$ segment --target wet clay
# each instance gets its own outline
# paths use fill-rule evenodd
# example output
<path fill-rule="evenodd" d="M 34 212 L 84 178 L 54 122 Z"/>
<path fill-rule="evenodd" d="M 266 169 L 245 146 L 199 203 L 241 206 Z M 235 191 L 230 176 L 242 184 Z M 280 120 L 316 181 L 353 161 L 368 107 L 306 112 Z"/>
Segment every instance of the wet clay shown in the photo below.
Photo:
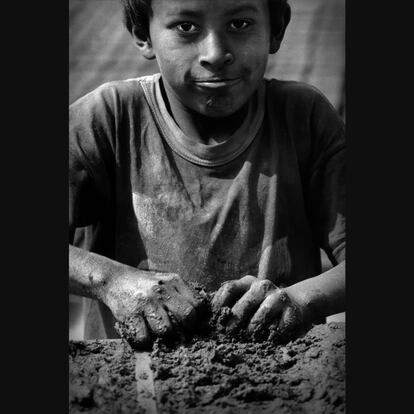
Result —
<path fill-rule="evenodd" d="M 278 345 L 271 341 L 257 342 L 227 337 L 218 330 L 205 337 L 195 337 L 184 345 L 170 347 L 160 341 L 156 342 L 151 356 L 159 414 L 185 413 L 189 414 L 208 413 L 226 414 L 269 413 L 303 413 L 328 414 L 345 412 L 345 323 L 329 323 L 315 326 L 301 337 L 285 345 Z M 143 412 L 138 403 L 135 376 L 135 358 L 130 346 L 121 340 L 96 340 L 92 341 L 69 341 L 69 413 L 124 414 L 139 414 Z"/>
<path fill-rule="evenodd" d="M 345 412 L 345 323 L 335 323 L 315 325 L 289 343 L 281 343 L 276 332 L 248 333 L 244 330 L 230 336 L 226 331 L 226 322 L 231 315 L 230 308 L 223 307 L 216 313 L 210 311 L 199 325 L 195 336 L 187 336 L 181 333 L 172 339 L 156 339 L 151 355 L 158 409 L 159 414 L 196 414 L 299 413 L 330 414 Z M 137 389 L 135 377 L 135 358 L 132 349 L 131 332 L 123 331 L 124 340 L 71 341 L 69 350 L 70 386 L 69 405 L 70 413 L 139 414 L 143 412 L 138 403 Z M 202 289 L 197 289 L 197 293 L 206 298 Z"/>
<path fill-rule="evenodd" d="M 91 341 L 69 341 L 69 413 L 112 414 L 139 414 L 143 412 L 137 404 L 137 394 L 135 376 L 135 361 L 133 352 L 128 344 L 120 340 L 95 340 Z"/>
<path fill-rule="evenodd" d="M 332 323 L 314 326 L 303 336 L 285 345 L 278 345 L 273 341 L 258 342 L 231 338 L 214 331 L 209 338 L 194 338 L 191 342 L 172 349 L 157 341 L 152 356 L 159 413 L 185 413 L 189 414 L 208 413 L 230 414 L 265 413 L 309 413 L 322 414 L 341 413 L 345 411 L 345 330 L 344 323 Z"/>

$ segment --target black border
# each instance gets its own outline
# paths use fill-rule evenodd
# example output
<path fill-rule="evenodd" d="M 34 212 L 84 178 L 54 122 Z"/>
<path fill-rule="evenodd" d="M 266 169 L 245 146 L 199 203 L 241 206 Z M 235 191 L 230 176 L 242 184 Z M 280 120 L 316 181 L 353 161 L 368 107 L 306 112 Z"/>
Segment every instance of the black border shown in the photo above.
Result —
<path fill-rule="evenodd" d="M 412 16 L 408 10 L 402 10 L 401 4 L 346 1 L 346 86 L 347 164 L 347 241 L 347 355 L 347 382 L 346 387 L 347 413 L 391 413 L 408 412 L 412 396 L 409 363 L 412 352 L 410 336 L 412 291 L 403 287 L 403 283 L 413 277 L 410 263 L 412 255 L 412 217 L 414 209 L 408 193 L 412 192 L 411 174 L 407 167 L 413 164 L 410 148 L 404 146 L 411 140 L 412 104 L 404 97 L 411 97 L 410 84 L 413 71 L 409 66 L 411 22 L 404 21 Z"/>
<path fill-rule="evenodd" d="M 2 98 L 3 104 L 2 164 L 2 251 L 3 377 L 6 387 L 2 404 L 14 404 L 13 412 L 67 413 L 68 370 L 67 353 L 68 328 L 67 249 L 67 185 L 68 27 L 68 8 L 66 2 L 26 2 L 23 7 L 20 3 L 2 5 L 2 16 L 13 25 L 3 28 Z M 410 63 L 412 14 L 389 2 L 382 9 L 380 3 L 346 1 L 346 116 L 348 147 L 347 165 L 348 181 L 347 337 L 347 413 L 376 413 L 407 412 L 411 396 L 411 381 L 405 379 L 412 347 L 410 339 L 412 290 L 401 285 L 411 278 L 412 239 L 410 218 L 414 209 L 409 197 L 412 188 L 410 167 L 413 163 L 410 149 L 412 110 L 410 84 L 413 72 Z"/>
<path fill-rule="evenodd" d="M 2 6 L 3 25 L 2 84 L 3 121 L 2 146 L 2 242 L 2 299 L 3 333 L 2 337 L 3 379 L 6 389 L 3 393 L 2 404 L 3 412 L 29 413 L 65 413 L 68 409 L 68 351 L 67 214 L 67 129 L 68 85 L 68 7 L 65 1 L 49 3 L 40 2 L 8 3 Z"/>

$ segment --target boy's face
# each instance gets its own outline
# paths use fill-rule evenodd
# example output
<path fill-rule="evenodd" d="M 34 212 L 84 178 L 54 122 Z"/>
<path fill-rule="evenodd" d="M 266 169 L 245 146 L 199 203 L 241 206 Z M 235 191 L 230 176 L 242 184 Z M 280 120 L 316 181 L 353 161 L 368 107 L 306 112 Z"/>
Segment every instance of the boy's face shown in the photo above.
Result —
<path fill-rule="evenodd" d="M 269 50 L 271 32 L 269 19 L 268 0 L 151 0 L 153 16 L 150 20 L 150 49 L 155 54 L 166 88 L 186 107 L 203 115 L 213 117 L 223 117 L 233 114 L 243 106 L 258 86 L 263 77 L 266 68 Z"/>

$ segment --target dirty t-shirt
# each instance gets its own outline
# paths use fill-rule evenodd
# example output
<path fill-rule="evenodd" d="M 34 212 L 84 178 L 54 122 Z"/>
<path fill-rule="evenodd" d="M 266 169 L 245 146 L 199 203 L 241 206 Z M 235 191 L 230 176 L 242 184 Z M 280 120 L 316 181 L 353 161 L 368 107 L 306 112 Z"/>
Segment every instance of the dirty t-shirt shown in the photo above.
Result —
<path fill-rule="evenodd" d="M 186 281 L 199 281 L 211 290 L 216 290 L 222 282 L 249 274 L 272 280 L 279 286 L 286 286 L 321 273 L 320 248 L 324 250 L 334 266 L 345 258 L 345 186 L 344 179 L 345 147 L 344 124 L 326 98 L 313 87 L 295 81 L 264 80 L 250 101 L 247 115 L 239 129 L 226 141 L 210 145 L 201 144 L 181 131 L 169 113 L 163 99 L 161 77 L 157 75 L 107 83 L 72 104 L 70 108 L 70 207 L 77 230 L 75 244 L 123 263 L 142 269 L 177 273 Z M 113 327 L 114 320 L 109 310 L 101 304 L 86 305 L 86 338 L 117 336 Z"/>

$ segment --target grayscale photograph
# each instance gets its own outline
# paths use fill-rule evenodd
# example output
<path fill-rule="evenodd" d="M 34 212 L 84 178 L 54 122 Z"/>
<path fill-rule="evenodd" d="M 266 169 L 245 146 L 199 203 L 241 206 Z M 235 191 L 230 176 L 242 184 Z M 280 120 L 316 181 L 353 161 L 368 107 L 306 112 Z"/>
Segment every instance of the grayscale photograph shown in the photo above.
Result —
<path fill-rule="evenodd" d="M 69 0 L 69 310 L 69 373 L 69 414 L 336 414 L 346 412 L 345 373 L 345 242 L 346 238 L 345 75 L 345 0 Z"/>

